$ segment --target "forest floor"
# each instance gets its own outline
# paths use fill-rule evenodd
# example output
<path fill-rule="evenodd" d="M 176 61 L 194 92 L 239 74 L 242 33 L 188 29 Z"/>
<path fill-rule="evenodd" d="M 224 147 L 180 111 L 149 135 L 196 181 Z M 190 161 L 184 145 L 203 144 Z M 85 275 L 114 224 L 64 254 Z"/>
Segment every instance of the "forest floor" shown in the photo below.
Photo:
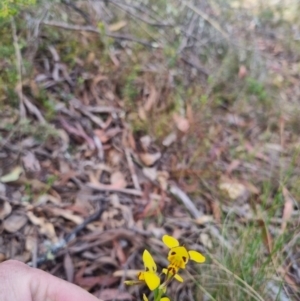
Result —
<path fill-rule="evenodd" d="M 300 157 L 300 33 L 299 4 L 295 1 L 276 1 L 260 4 L 255 1 L 209 1 L 159 0 L 137 1 L 75 1 L 61 0 L 20 8 L 14 17 L 0 18 L 0 262 L 11 258 L 23 261 L 83 287 L 102 300 L 141 300 L 142 293 L 150 294 L 145 286 L 124 286 L 124 279 L 136 279 L 136 271 L 143 270 L 142 253 L 145 248 L 151 252 L 159 268 L 167 266 L 167 250 L 160 239 L 165 234 L 172 235 L 188 248 L 201 252 L 207 258 L 204 264 L 190 264 L 181 274 L 185 281 L 181 283 L 171 281 L 167 293 L 171 300 L 275 300 L 300 300 Z"/>

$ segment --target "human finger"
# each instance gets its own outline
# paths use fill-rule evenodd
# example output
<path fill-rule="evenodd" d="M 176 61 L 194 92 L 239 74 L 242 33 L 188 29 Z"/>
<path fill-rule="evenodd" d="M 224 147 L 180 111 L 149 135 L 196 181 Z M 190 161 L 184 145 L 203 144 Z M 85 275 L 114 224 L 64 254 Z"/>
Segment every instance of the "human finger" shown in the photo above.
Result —
<path fill-rule="evenodd" d="M 28 267 L 27 265 L 17 261 L 10 260 L 0 264 L 0 291 L 9 297 L 0 294 L 0 300 L 15 301 L 41 301 L 45 300 L 66 301 L 100 301 L 98 299 L 79 287 L 45 272 L 41 270 Z"/>

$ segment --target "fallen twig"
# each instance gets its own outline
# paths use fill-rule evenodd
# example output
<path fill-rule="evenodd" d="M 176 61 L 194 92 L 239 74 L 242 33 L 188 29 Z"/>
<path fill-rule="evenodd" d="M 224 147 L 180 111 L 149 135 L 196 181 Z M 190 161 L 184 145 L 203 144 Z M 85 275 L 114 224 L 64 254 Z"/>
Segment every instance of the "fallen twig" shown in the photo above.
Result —
<path fill-rule="evenodd" d="M 172 195 L 183 203 L 193 217 L 196 219 L 200 218 L 203 214 L 198 210 L 192 201 L 184 191 L 183 191 L 178 187 L 174 185 L 169 188 L 169 191 Z M 210 225 L 208 224 L 206 225 L 212 236 L 213 236 L 218 239 L 218 240 L 226 249 L 231 250 L 232 248 L 231 246 L 219 232 L 219 231 L 214 225 Z"/>
<path fill-rule="evenodd" d="M 141 190 L 141 188 L 136 174 L 133 161 L 131 157 L 130 150 L 127 148 L 125 148 L 125 153 L 128 164 L 128 165 L 131 175 L 134 186 L 136 190 Z"/>
<path fill-rule="evenodd" d="M 198 210 L 192 201 L 187 195 L 187 194 L 178 187 L 173 185 L 174 186 L 171 186 L 169 190 L 172 195 L 176 198 L 180 200 L 185 206 L 193 217 L 196 219 L 200 218 L 203 214 L 199 211 Z"/>
<path fill-rule="evenodd" d="M 222 34 L 225 39 L 228 40 L 229 38 L 228 34 L 224 31 L 218 23 L 212 19 L 205 13 L 198 8 L 193 5 L 193 4 L 183 0 L 182 3 L 184 5 L 191 9 L 193 11 L 206 21 L 213 27 Z"/>
<path fill-rule="evenodd" d="M 82 31 L 95 32 L 93 33 L 101 34 L 102 32 L 96 28 L 92 26 L 82 26 L 70 24 L 63 23 L 61 22 L 47 21 L 43 21 L 44 26 L 45 25 L 59 27 L 63 29 L 69 30 Z M 147 47 L 158 48 L 159 48 L 157 44 L 158 43 L 154 43 L 147 41 L 141 40 L 131 36 L 112 33 L 105 33 L 106 36 L 117 39 L 125 40 L 138 43 L 143 45 Z"/>

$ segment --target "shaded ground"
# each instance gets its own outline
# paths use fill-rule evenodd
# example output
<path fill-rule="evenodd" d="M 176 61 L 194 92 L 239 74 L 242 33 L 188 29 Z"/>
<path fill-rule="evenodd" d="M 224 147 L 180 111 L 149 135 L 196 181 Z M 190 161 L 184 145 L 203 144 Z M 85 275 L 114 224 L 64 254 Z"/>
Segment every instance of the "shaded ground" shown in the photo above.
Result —
<path fill-rule="evenodd" d="M 199 5 L 176 1 L 168 5 L 165 1 L 144 3 L 114 1 L 74 2 L 63 1 L 56 4 L 45 3 L 21 12 L 11 20 L 3 20 L 1 28 L 2 44 L 0 51 L 1 79 L 0 202 L 0 261 L 15 258 L 41 268 L 85 288 L 103 300 L 140 300 L 144 287 L 123 287 L 124 278 L 135 278 L 136 271 L 143 268 L 141 254 L 145 248 L 150 250 L 161 267 L 165 266 L 167 252 L 161 241 L 162 234 L 170 233 L 186 245 L 205 254 L 209 260 L 201 266 L 191 265 L 183 275 L 186 280 L 183 284 L 172 283 L 168 293 L 173 300 L 298 300 L 300 279 L 299 258 L 299 49 L 297 17 L 289 20 L 284 6 L 260 7 L 252 11 L 230 3 L 206 2 Z"/>

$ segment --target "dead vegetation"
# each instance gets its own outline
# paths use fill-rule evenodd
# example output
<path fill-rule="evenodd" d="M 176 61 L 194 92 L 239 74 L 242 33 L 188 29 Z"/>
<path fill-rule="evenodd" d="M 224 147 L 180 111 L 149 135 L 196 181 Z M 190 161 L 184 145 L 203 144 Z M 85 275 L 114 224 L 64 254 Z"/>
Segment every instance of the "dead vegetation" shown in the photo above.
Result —
<path fill-rule="evenodd" d="M 0 139 L 0 261 L 14 258 L 38 267 L 77 284 L 104 300 L 140 300 L 142 287 L 124 288 L 123 280 L 136 277 L 136 271 L 142 268 L 141 253 L 145 247 L 152 251 L 159 265 L 166 266 L 161 238 L 167 232 L 208 257 L 207 264 L 189 267 L 183 285 L 172 284 L 169 295 L 174 300 L 299 300 L 300 271 L 299 266 L 299 90 L 298 19 L 291 17 L 286 6 L 256 6 L 255 11 L 232 2 L 205 1 L 200 4 L 184 1 L 110 1 L 62 1 L 58 3 L 43 3 L 23 11 L 10 20 L 2 20 L 1 33 L 3 46 L 0 50 L 0 88 L 1 94 Z"/>

